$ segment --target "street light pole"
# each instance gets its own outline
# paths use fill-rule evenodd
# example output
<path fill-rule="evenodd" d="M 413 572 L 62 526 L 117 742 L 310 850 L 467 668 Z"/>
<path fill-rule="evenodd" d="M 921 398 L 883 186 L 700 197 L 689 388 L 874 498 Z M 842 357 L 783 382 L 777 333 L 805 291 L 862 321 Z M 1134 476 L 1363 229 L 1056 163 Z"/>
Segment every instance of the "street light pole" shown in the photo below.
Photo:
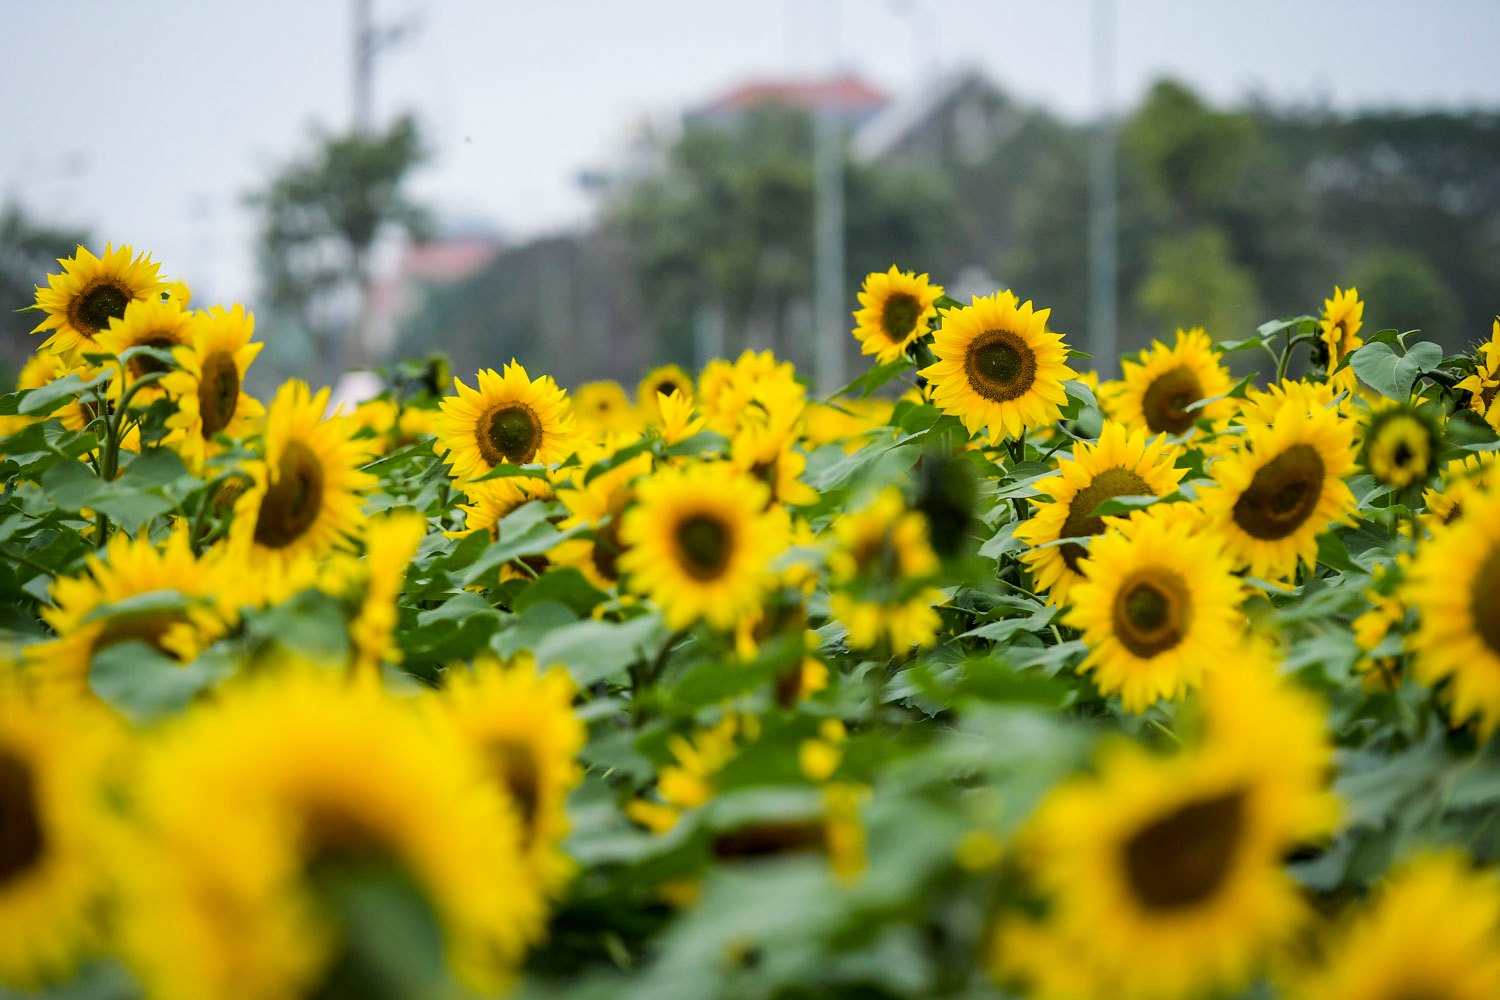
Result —
<path fill-rule="evenodd" d="M 1114 115 L 1115 31 L 1113 0 L 1092 0 L 1092 70 L 1095 110 L 1090 161 L 1089 240 L 1089 342 L 1096 370 L 1106 376 L 1114 374 L 1118 353 L 1117 309 L 1117 233 L 1116 128 Z"/>
<path fill-rule="evenodd" d="M 845 290 L 844 153 L 843 127 L 838 108 L 826 99 L 816 107 L 814 126 L 814 252 L 814 366 L 818 392 L 830 394 L 842 385 L 845 379 L 845 344 L 849 324 L 844 316 Z M 828 23 L 825 34 L 832 52 L 830 79 L 836 78 L 838 71 L 838 0 L 825 0 L 825 13 Z"/>

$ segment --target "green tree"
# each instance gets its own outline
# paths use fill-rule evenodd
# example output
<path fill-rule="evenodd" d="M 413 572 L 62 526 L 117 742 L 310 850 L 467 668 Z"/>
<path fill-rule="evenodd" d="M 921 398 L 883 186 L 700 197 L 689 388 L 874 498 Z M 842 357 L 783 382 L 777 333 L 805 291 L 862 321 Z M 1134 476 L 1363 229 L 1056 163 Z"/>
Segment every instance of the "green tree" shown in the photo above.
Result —
<path fill-rule="evenodd" d="M 1459 331 L 1458 326 L 1460 312 L 1454 296 L 1434 269 L 1425 259 L 1411 252 L 1393 249 L 1382 249 L 1371 252 L 1361 259 L 1351 274 L 1351 281 L 1366 304 L 1363 317 L 1364 329 L 1370 333 L 1391 327 L 1402 331 L 1420 329 L 1431 338 L 1460 343 L 1487 338 L 1488 330 Z"/>
<path fill-rule="evenodd" d="M 58 259 L 72 255 L 77 245 L 87 242 L 87 236 L 82 232 L 41 223 L 27 215 L 19 205 L 9 204 L 0 210 L 0 304 L 0 341 L 4 346 L 0 354 L 0 377 L 6 390 L 12 386 L 19 368 L 44 338 L 27 336 L 38 321 L 38 315 L 24 309 L 34 301 L 35 286 L 46 281 L 46 275 L 58 270 Z"/>
<path fill-rule="evenodd" d="M 1184 235 L 1172 235 L 1153 246 L 1149 271 L 1136 294 L 1137 303 L 1144 316 L 1164 333 L 1173 328 L 1203 326 L 1219 339 L 1250 335 L 1260 316 L 1252 275 L 1233 261 L 1226 236 L 1214 228 L 1205 227 Z"/>
<path fill-rule="evenodd" d="M 256 246 L 264 303 L 328 346 L 327 355 L 338 355 L 333 346 L 342 341 L 342 367 L 356 367 L 372 362 L 365 339 L 369 318 L 370 253 L 378 238 L 395 229 L 420 234 L 426 227 L 426 213 L 406 196 L 404 187 L 412 171 L 423 162 L 427 155 L 415 120 L 402 117 L 383 133 L 315 136 L 312 150 L 278 170 L 262 190 L 249 195 L 248 202 L 262 213 Z"/>

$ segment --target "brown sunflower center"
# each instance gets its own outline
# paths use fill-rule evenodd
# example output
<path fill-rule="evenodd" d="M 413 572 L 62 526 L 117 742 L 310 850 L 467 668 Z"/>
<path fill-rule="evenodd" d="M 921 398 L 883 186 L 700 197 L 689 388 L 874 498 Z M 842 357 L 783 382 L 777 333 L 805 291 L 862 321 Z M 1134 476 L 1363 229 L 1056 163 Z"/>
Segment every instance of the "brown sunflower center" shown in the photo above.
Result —
<path fill-rule="evenodd" d="M 1192 604 L 1190 592 L 1181 577 L 1174 572 L 1157 568 L 1134 573 L 1117 592 L 1112 617 L 1114 631 L 1121 644 L 1138 657 L 1149 658 L 1174 648 L 1181 642 L 1190 625 Z"/>
<path fill-rule="evenodd" d="M 132 297 L 129 289 L 115 281 L 104 280 L 89 288 L 75 299 L 70 310 L 70 321 L 74 327 L 91 336 L 105 329 L 111 320 L 122 317 Z"/>
<path fill-rule="evenodd" d="M 500 740 L 490 744 L 485 750 L 493 774 L 514 805 L 521 824 L 521 838 L 523 844 L 529 843 L 534 836 L 541 800 L 541 777 L 536 756 L 530 749 L 510 740 Z"/>
<path fill-rule="evenodd" d="M 314 801 L 304 805 L 302 811 L 302 852 L 307 870 L 316 872 L 351 864 L 360 864 L 386 860 L 392 856 L 388 838 L 378 825 L 344 803 L 329 801 Z"/>
<path fill-rule="evenodd" d="M 729 528 L 719 519 L 701 513 L 683 519 L 677 526 L 675 535 L 683 567 L 693 578 L 704 581 L 715 579 L 721 575 L 728 563 L 732 545 L 732 536 Z"/>
<path fill-rule="evenodd" d="M 1470 610 L 1475 629 L 1492 654 L 1500 657 L 1500 545 L 1495 545 L 1481 564 L 1470 586 Z"/>
<path fill-rule="evenodd" d="M 1234 505 L 1233 516 L 1237 525 L 1255 539 L 1276 540 L 1288 537 L 1304 524 L 1316 508 L 1321 495 L 1325 473 L 1322 458 L 1311 444 L 1296 444 L 1288 448 L 1257 471 L 1250 484 Z"/>
<path fill-rule="evenodd" d="M 169 365 L 153 357 L 143 355 L 132 358 L 129 364 L 130 374 L 136 378 L 168 370 Z M 169 350 L 180 345 L 180 341 L 169 334 L 162 332 L 142 340 L 136 345 L 156 349 Z"/>
<path fill-rule="evenodd" d="M 1154 490 L 1137 472 L 1116 466 L 1102 471 L 1093 477 L 1088 486 L 1077 492 L 1069 503 L 1068 514 L 1059 537 L 1072 538 L 1095 535 L 1104 531 L 1104 520 L 1092 513 L 1104 502 L 1118 496 L 1156 495 Z M 1087 548 L 1075 543 L 1061 545 L 1061 554 L 1070 569 L 1081 573 L 1079 564 L 1088 556 Z"/>
<path fill-rule="evenodd" d="M 322 511 L 325 486 L 325 477 L 322 464 L 310 448 L 300 441 L 290 441 L 284 448 L 275 479 L 267 489 L 262 499 L 253 539 L 259 544 L 275 549 L 287 547 L 300 540 L 316 521 Z"/>
<path fill-rule="evenodd" d="M 1236 854 L 1244 837 L 1245 793 L 1240 790 L 1193 800 L 1139 828 L 1123 845 L 1124 874 L 1130 888 L 1143 908 L 1159 911 L 1178 911 L 1208 902 L 1223 885 L 1233 869 Z"/>
<path fill-rule="evenodd" d="M 760 858 L 821 849 L 827 841 L 826 824 L 815 820 L 789 820 L 753 823 L 720 834 L 713 839 L 711 849 L 715 857 L 725 860 Z"/>
<path fill-rule="evenodd" d="M 226 352 L 218 351 L 206 356 L 202 362 L 198 396 L 203 438 L 208 441 L 228 426 L 236 412 L 241 389 L 241 380 L 239 370 L 232 356 Z"/>
<path fill-rule="evenodd" d="M 507 404 L 498 408 L 481 420 L 476 439 L 481 456 L 491 467 L 506 463 L 521 465 L 531 462 L 539 450 L 543 436 L 543 428 L 535 413 L 525 404 Z"/>
<path fill-rule="evenodd" d="M 1192 427 L 1196 415 L 1186 408 L 1203 397 L 1203 390 L 1197 375 L 1188 366 L 1179 366 L 1163 373 L 1151 382 L 1142 397 L 1142 409 L 1144 420 L 1152 433 L 1182 434 Z"/>
<path fill-rule="evenodd" d="M 618 581 L 620 574 L 618 564 L 618 560 L 624 546 L 619 531 L 619 514 L 610 524 L 596 531 L 596 539 L 591 548 L 591 561 L 594 568 L 605 580 Z"/>
<path fill-rule="evenodd" d="M 881 324 L 884 333 L 892 343 L 899 343 L 905 340 L 915 328 L 922 309 L 919 300 L 910 294 L 900 293 L 890 296 L 886 301 L 881 317 Z"/>
<path fill-rule="evenodd" d="M 164 638 L 171 629 L 185 620 L 181 615 L 167 612 L 123 614 L 113 615 L 108 619 L 91 644 L 90 651 L 91 656 L 118 644 L 132 641 L 144 643 L 164 655 L 176 658 L 175 654 L 163 645 Z"/>
<path fill-rule="evenodd" d="M 657 383 L 653 390 L 653 394 L 665 395 L 670 396 L 676 394 L 679 390 L 679 386 L 675 382 L 668 380 L 664 380 Z"/>
<path fill-rule="evenodd" d="M 9 751 L 0 750 L 0 888 L 33 868 L 44 853 L 45 837 L 37 799 L 33 771 L 27 762 Z"/>
<path fill-rule="evenodd" d="M 1016 399 L 1028 392 L 1035 382 L 1037 371 L 1037 360 L 1034 352 L 1021 336 L 1008 330 L 990 330 L 979 335 L 968 347 L 964 361 L 965 373 L 972 389 L 981 396 L 992 401 L 1002 402 Z"/>

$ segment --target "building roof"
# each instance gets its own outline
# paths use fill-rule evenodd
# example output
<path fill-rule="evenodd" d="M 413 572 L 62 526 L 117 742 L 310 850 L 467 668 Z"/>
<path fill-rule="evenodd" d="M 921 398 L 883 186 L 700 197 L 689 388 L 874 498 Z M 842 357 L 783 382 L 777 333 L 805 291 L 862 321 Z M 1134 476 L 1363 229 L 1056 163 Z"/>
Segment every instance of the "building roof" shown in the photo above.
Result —
<path fill-rule="evenodd" d="M 732 88 L 708 102 L 695 112 L 701 115 L 713 115 L 742 110 L 764 103 L 780 103 L 808 109 L 833 108 L 846 112 L 874 113 L 889 102 L 888 95 L 851 73 L 827 79 L 775 80 L 770 79 L 749 81 Z"/>

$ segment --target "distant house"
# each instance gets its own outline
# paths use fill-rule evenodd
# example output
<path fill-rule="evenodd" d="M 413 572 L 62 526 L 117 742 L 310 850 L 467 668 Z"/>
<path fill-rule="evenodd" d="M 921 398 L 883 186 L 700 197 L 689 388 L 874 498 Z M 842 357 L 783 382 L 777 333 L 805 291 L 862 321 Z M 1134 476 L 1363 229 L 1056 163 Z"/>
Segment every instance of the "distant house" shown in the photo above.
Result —
<path fill-rule="evenodd" d="M 491 230 L 481 227 L 454 228 L 433 240 L 410 244 L 403 248 L 392 271 L 372 284 L 370 292 L 372 321 L 368 336 L 373 356 L 381 357 L 395 346 L 397 332 L 403 321 L 421 310 L 434 289 L 450 286 L 473 277 L 494 260 L 504 247 L 503 240 Z"/>
<path fill-rule="evenodd" d="M 935 167 L 970 167 L 982 161 L 995 146 L 1021 124 L 1025 112 L 982 73 L 972 68 L 950 73 L 892 104 L 862 124 L 851 137 L 851 152 L 864 161 Z"/>
<path fill-rule="evenodd" d="M 826 79 L 782 80 L 777 79 L 749 81 L 736 86 L 685 114 L 684 119 L 688 126 L 733 128 L 753 109 L 767 105 L 779 105 L 807 111 L 832 111 L 843 125 L 851 129 L 860 127 L 871 120 L 890 104 L 890 99 L 886 94 L 855 75 L 846 74 Z"/>

